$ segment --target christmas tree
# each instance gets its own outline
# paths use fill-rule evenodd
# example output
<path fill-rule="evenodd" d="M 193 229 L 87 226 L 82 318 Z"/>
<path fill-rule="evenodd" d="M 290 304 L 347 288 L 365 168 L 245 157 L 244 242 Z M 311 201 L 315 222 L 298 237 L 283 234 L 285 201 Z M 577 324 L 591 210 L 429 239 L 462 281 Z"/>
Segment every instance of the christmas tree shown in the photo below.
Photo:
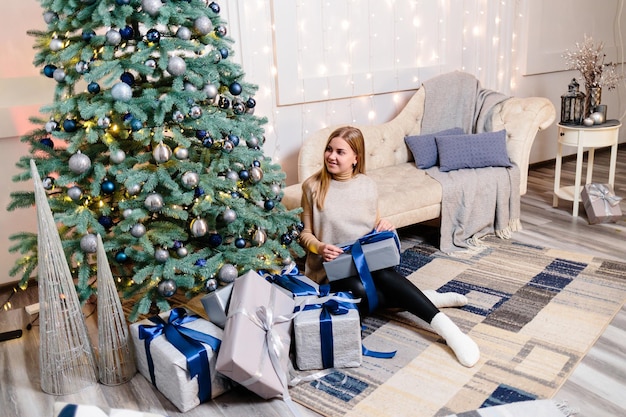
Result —
<path fill-rule="evenodd" d="M 218 3 L 198 0 L 41 0 L 47 30 L 28 32 L 36 38 L 34 63 L 55 86 L 53 103 L 40 109 L 44 117 L 30 120 L 38 127 L 21 139 L 29 143 L 31 152 L 16 164 L 24 171 L 14 177 L 14 181 L 30 181 L 29 159 L 36 161 L 74 278 L 81 301 L 95 293 L 97 234 L 101 235 L 122 298 L 135 300 L 131 320 L 157 306 L 161 312 L 170 308 L 168 298 L 179 291 L 190 297 L 231 281 L 248 269 L 278 270 L 304 251 L 294 242 L 302 228 L 297 211 L 287 211 L 280 201 L 285 173 L 262 152 L 265 118 L 254 115 L 256 86 L 245 81 L 241 66 L 232 60 L 232 43 Z M 31 277 L 37 266 L 37 235 L 21 233 L 11 237 L 16 242 L 10 250 L 23 254 L 10 273 L 22 276 L 22 285 Z M 13 192 L 9 210 L 34 205 L 33 192 Z"/>

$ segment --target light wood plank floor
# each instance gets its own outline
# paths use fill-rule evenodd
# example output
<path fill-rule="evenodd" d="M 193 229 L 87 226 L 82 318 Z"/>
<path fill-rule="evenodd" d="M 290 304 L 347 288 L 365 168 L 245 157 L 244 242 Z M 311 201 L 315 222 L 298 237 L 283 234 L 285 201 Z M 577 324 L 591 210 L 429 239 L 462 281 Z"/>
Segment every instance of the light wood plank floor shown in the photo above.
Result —
<path fill-rule="evenodd" d="M 106 410 L 110 408 L 127 408 L 153 411 L 175 416 L 182 415 L 142 377 L 137 375 L 130 383 L 115 387 L 96 385 L 69 396 L 55 397 L 42 393 L 39 388 L 38 361 L 38 327 L 24 331 L 23 338 L 0 343 L 0 415 L 8 417 L 51 416 L 54 400 L 94 404 Z M 614 224 L 588 225 L 582 205 L 578 219 L 571 216 L 572 202 L 561 201 L 556 209 L 552 207 L 552 193 L 554 174 L 554 162 L 531 167 L 527 194 L 522 197 L 522 222 L 525 229 L 512 237 L 518 241 L 593 255 L 622 261 L 626 260 L 626 220 Z M 554 398 L 567 401 L 571 407 L 579 410 L 578 417 L 596 417 L 626 415 L 626 340 L 626 307 L 624 306 Z M 192 410 L 184 415 L 190 417 L 232 417 L 246 415 L 283 417 L 291 415 L 282 401 L 264 401 L 240 388 Z M 21 307 L 37 302 L 37 289 L 33 286 L 25 291 L 16 292 L 11 298 L 12 310 L 6 311 L 0 310 L 0 331 L 25 328 L 31 319 Z M 436 236 L 436 229 L 428 226 L 416 226 L 399 231 L 405 244 L 418 240 L 432 241 Z M 616 178 L 616 194 L 626 197 L 626 148 L 619 151 Z M 597 151 L 594 171 L 594 182 L 605 182 L 608 175 L 608 151 Z M 566 160 L 563 167 L 563 181 L 573 183 L 575 161 Z M 4 303 L 12 288 L 0 288 L 0 303 Z M 317 415 L 302 407 L 303 416 L 313 417 Z M 626 214 L 626 199 L 621 204 L 622 211 Z M 86 311 L 94 307 L 86 305 Z"/>

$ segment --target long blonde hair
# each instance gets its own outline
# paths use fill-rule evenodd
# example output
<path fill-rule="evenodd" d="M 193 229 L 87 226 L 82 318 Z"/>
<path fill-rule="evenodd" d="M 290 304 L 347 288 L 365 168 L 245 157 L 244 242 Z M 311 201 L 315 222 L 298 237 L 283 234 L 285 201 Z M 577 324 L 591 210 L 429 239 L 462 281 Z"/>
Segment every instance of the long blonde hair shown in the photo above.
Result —
<path fill-rule="evenodd" d="M 360 173 L 365 174 L 365 145 L 363 135 L 360 129 L 350 126 L 345 126 L 336 129 L 330 135 L 324 149 L 324 153 L 329 144 L 334 138 L 339 137 L 345 140 L 356 155 L 357 162 L 353 169 L 352 176 Z M 318 172 L 314 174 L 305 181 L 306 185 L 311 187 L 313 200 L 320 211 L 324 206 L 324 201 L 327 194 L 330 183 L 332 179 L 332 175 L 328 172 L 325 161 L 323 166 Z"/>

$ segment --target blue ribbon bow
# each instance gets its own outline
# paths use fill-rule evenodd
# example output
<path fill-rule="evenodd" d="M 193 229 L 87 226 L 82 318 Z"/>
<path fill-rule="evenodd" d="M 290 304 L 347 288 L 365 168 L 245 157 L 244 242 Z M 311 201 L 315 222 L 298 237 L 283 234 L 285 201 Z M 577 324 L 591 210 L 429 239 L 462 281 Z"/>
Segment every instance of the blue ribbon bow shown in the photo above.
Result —
<path fill-rule="evenodd" d="M 297 267 L 293 267 L 290 271 L 282 271 L 281 274 L 270 274 L 268 273 L 264 274 L 267 281 L 274 283 L 292 292 L 293 296 L 303 296 L 316 295 L 322 297 L 330 294 L 330 285 L 320 285 L 319 290 L 303 281 L 297 277 L 301 275 Z"/>
<path fill-rule="evenodd" d="M 378 307 L 378 297 L 374 283 L 362 249 L 362 245 L 376 242 L 388 239 L 393 238 L 399 251 L 400 249 L 400 243 L 397 235 L 391 231 L 384 231 L 378 232 L 374 230 L 358 239 L 353 243 L 340 248 L 346 253 L 351 253 L 354 263 L 364 287 L 367 296 L 369 311 L 372 312 Z"/>
<path fill-rule="evenodd" d="M 185 356 L 188 370 L 191 378 L 198 376 L 198 396 L 201 403 L 210 399 L 212 390 L 208 354 L 202 343 L 209 345 L 214 352 L 218 352 L 221 341 L 213 336 L 181 326 L 184 324 L 200 318 L 196 315 L 187 316 L 186 310 L 182 308 L 173 308 L 166 323 L 159 315 L 148 319 L 156 325 L 139 325 L 139 338 L 144 340 L 145 350 L 152 384 L 156 386 L 153 360 L 150 350 L 150 343 L 157 337 L 164 334 L 168 341 Z"/>

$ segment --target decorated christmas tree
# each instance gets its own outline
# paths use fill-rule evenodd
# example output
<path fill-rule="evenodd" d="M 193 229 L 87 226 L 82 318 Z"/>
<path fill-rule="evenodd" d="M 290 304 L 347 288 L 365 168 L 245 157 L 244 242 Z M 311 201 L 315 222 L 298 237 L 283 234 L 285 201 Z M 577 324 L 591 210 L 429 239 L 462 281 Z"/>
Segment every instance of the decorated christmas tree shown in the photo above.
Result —
<path fill-rule="evenodd" d="M 262 152 L 265 119 L 255 115 L 255 86 L 245 81 L 242 67 L 232 60 L 232 43 L 218 3 L 199 0 L 41 0 L 47 30 L 28 32 L 36 38 L 34 63 L 55 86 L 53 103 L 40 109 L 44 117 L 30 120 L 38 127 L 21 139 L 29 143 L 31 152 L 16 164 L 23 170 L 13 181 L 30 181 L 29 160 L 34 159 L 41 174 L 81 301 L 95 293 L 97 234 L 101 235 L 113 274 L 123 298 L 135 300 L 131 320 L 157 306 L 161 311 L 171 308 L 167 299 L 178 291 L 190 297 L 231 281 L 247 270 L 277 270 L 304 252 L 294 241 L 303 227 L 296 211 L 287 211 L 281 202 L 285 173 Z M 10 273 L 21 276 L 23 284 L 35 273 L 38 260 L 36 235 L 22 232 L 12 237 L 15 243 L 11 250 L 23 254 Z M 13 193 L 9 210 L 34 205 L 34 195 L 30 192 Z"/>

